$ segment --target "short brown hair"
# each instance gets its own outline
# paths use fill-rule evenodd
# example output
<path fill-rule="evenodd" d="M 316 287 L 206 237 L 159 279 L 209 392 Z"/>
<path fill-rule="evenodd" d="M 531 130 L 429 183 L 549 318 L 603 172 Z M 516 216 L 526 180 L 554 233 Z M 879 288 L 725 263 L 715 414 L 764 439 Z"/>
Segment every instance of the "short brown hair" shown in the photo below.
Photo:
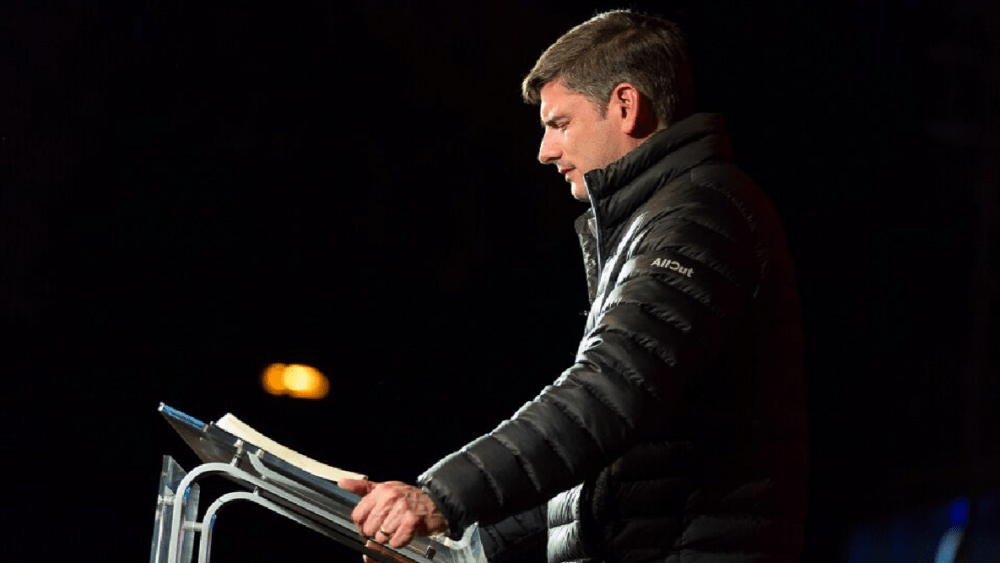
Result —
<path fill-rule="evenodd" d="M 561 37 L 543 53 L 522 83 L 522 96 L 527 103 L 537 105 L 541 102 L 540 90 L 552 81 L 561 80 L 566 88 L 584 95 L 595 102 L 603 115 L 615 86 L 624 82 L 633 84 L 649 101 L 661 129 L 693 113 L 693 84 L 684 37 L 676 25 L 665 19 L 624 10 L 616 10 L 600 14 L 572 29 Z"/>

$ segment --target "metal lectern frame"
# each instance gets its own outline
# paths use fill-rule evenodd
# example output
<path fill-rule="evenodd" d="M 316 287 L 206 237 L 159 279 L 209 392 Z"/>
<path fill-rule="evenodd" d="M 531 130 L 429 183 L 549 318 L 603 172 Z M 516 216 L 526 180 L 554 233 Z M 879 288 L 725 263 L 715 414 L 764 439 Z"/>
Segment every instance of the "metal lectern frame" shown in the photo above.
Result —
<path fill-rule="evenodd" d="M 200 534 L 197 555 L 198 563 L 209 563 L 213 528 L 220 509 L 236 501 L 249 502 L 281 515 L 383 563 L 486 563 L 476 526 L 469 527 L 461 541 L 455 542 L 447 538 L 418 537 L 405 548 L 393 549 L 360 536 L 349 516 L 360 497 L 340 488 L 334 483 L 312 475 L 220 429 L 161 403 L 159 410 L 204 463 L 187 473 L 169 456 L 164 456 L 151 552 L 150 563 L 191 563 L 194 556 L 194 534 Z M 200 493 L 199 480 L 212 475 L 223 477 L 237 484 L 242 490 L 220 495 L 206 510 L 201 521 L 197 520 Z"/>

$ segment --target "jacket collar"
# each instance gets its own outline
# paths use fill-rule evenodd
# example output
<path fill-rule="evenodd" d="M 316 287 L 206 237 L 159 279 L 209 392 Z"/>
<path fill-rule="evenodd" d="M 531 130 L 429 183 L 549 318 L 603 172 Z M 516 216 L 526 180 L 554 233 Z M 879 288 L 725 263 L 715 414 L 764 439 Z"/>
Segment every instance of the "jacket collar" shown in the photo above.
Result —
<path fill-rule="evenodd" d="M 586 214 L 597 219 L 593 230 L 611 228 L 627 218 L 652 195 L 657 188 L 686 173 L 692 168 L 710 159 L 731 160 L 731 151 L 729 139 L 721 114 L 706 114 L 693 115 L 655 134 L 641 145 L 607 167 L 590 171 L 583 176 L 593 209 Z M 581 217 L 577 227 L 583 226 L 585 218 Z"/>

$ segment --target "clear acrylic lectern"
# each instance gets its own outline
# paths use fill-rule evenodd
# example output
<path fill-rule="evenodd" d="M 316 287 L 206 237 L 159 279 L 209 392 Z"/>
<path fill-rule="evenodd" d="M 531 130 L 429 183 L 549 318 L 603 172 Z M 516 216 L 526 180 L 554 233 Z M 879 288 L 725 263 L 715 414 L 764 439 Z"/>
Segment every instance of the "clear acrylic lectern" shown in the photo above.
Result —
<path fill-rule="evenodd" d="M 209 563 L 213 527 L 219 511 L 225 505 L 238 501 L 250 502 L 288 518 L 383 563 L 486 563 L 477 527 L 471 525 L 460 542 L 441 537 L 418 537 L 405 548 L 393 549 L 360 536 L 349 515 L 360 498 L 331 482 L 306 472 L 259 448 L 243 441 L 210 423 L 206 423 L 161 403 L 159 410 L 204 463 L 186 473 L 170 456 L 164 456 L 158 494 L 150 563 L 190 563 L 196 559 L 199 563 Z M 242 490 L 223 494 L 213 501 L 198 520 L 200 493 L 198 481 L 210 476 L 221 476 L 237 484 Z"/>

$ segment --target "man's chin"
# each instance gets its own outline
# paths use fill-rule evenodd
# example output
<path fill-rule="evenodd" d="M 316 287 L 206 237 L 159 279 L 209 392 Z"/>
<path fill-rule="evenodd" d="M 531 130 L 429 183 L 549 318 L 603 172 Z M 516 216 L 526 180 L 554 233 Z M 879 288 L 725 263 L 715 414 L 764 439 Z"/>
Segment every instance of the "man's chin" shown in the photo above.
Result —
<path fill-rule="evenodd" d="M 579 201 L 585 202 L 589 202 L 589 195 L 585 187 L 574 182 L 571 185 L 571 193 L 573 197 Z"/>

